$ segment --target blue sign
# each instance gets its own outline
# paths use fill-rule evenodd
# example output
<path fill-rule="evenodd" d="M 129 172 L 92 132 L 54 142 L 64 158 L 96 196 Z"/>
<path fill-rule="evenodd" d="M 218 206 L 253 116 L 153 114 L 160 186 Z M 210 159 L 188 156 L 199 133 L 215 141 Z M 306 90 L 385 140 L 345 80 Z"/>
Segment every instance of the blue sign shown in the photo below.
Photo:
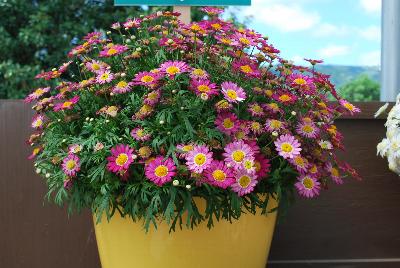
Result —
<path fill-rule="evenodd" d="M 120 6 L 138 6 L 142 5 L 157 6 L 218 6 L 241 5 L 251 5 L 251 0 L 115 0 L 113 5 Z"/>

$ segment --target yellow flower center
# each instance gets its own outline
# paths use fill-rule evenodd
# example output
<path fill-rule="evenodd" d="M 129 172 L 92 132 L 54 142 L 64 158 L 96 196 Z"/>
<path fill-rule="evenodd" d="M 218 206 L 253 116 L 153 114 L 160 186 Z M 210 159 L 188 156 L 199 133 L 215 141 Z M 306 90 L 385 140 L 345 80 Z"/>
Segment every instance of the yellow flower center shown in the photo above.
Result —
<path fill-rule="evenodd" d="M 143 137 L 145 134 L 143 129 L 140 129 L 136 131 L 136 135 L 139 137 Z"/>
<path fill-rule="evenodd" d="M 273 95 L 273 91 L 271 90 L 265 90 L 265 94 L 267 97 L 271 97 Z M 273 104 L 275 103 L 270 103 Z M 272 106 L 271 108 L 273 108 Z"/>
<path fill-rule="evenodd" d="M 210 87 L 206 85 L 200 85 L 196 88 L 201 92 L 209 92 L 210 91 Z"/>
<path fill-rule="evenodd" d="M 331 169 L 331 174 L 335 177 L 339 177 L 340 174 L 339 173 L 338 169 L 333 167 Z"/>
<path fill-rule="evenodd" d="M 215 170 L 212 174 L 213 178 L 217 181 L 221 182 L 225 180 L 226 179 L 226 175 L 224 171 L 220 170 Z"/>
<path fill-rule="evenodd" d="M 279 107 L 276 103 L 271 103 L 267 105 L 273 110 L 275 110 L 279 109 Z"/>
<path fill-rule="evenodd" d="M 253 168 L 254 165 L 252 161 L 248 160 L 246 160 L 243 164 L 244 168 L 248 170 L 252 168 Z"/>
<path fill-rule="evenodd" d="M 62 106 L 64 108 L 69 108 L 73 103 L 69 101 L 65 102 L 64 102 Z"/>
<path fill-rule="evenodd" d="M 206 161 L 206 155 L 205 155 L 201 153 L 197 154 L 194 158 L 195 165 L 196 163 L 198 166 L 202 166 Z"/>
<path fill-rule="evenodd" d="M 314 186 L 314 182 L 311 178 L 307 177 L 305 179 L 304 177 L 302 184 L 303 182 L 304 187 L 307 189 L 312 189 Z"/>
<path fill-rule="evenodd" d="M 307 84 L 306 80 L 302 78 L 296 78 L 294 81 L 295 84 L 299 85 L 303 85 Z"/>
<path fill-rule="evenodd" d="M 289 95 L 285 94 L 284 94 L 280 96 L 279 99 L 280 101 L 285 102 L 292 100 L 291 99 L 291 97 Z"/>
<path fill-rule="evenodd" d="M 152 92 L 148 94 L 148 98 L 151 100 L 156 100 L 158 96 L 158 94 L 156 92 Z"/>
<path fill-rule="evenodd" d="M 227 45 L 230 45 L 232 41 L 231 39 L 227 38 L 223 38 L 222 37 L 221 42 Z"/>
<path fill-rule="evenodd" d="M 240 39 L 239 37 L 239 41 L 243 44 L 248 45 L 250 44 L 250 40 L 246 39 L 248 38 L 241 37 Z"/>
<path fill-rule="evenodd" d="M 38 118 L 39 119 L 35 120 L 34 125 L 34 127 L 38 127 L 42 126 L 43 122 L 42 119 Z"/>
<path fill-rule="evenodd" d="M 151 155 L 151 151 L 150 147 L 146 146 L 139 148 L 139 150 L 138 151 L 140 156 L 146 158 L 150 156 Z"/>
<path fill-rule="evenodd" d="M 236 100 L 238 96 L 237 95 L 236 91 L 232 90 L 233 89 L 228 89 L 226 92 L 226 93 L 229 99 L 230 98 L 232 100 Z"/>
<path fill-rule="evenodd" d="M 192 151 L 193 150 L 193 146 L 191 145 L 186 145 L 182 147 L 182 151 L 187 152 Z"/>
<path fill-rule="evenodd" d="M 194 75 L 199 76 L 203 76 L 205 74 L 204 70 L 200 69 L 194 69 L 193 72 Z"/>
<path fill-rule="evenodd" d="M 304 161 L 302 157 L 298 156 L 294 158 L 294 163 L 295 161 L 296 165 L 300 166 L 304 166 Z"/>
<path fill-rule="evenodd" d="M 257 113 L 259 113 L 263 112 L 263 111 L 262 107 L 256 104 L 257 105 L 253 105 L 252 108 L 252 110 Z"/>
<path fill-rule="evenodd" d="M 313 174 L 317 173 L 318 170 L 316 165 L 314 165 L 310 168 L 310 172 Z"/>
<path fill-rule="evenodd" d="M 240 177 L 238 182 L 241 187 L 243 188 L 247 188 L 251 182 L 251 178 L 249 176 L 245 175 L 244 175 Z"/>
<path fill-rule="evenodd" d="M 35 89 L 34 95 L 39 96 L 41 96 L 44 92 L 44 90 L 40 88 L 36 90 Z"/>
<path fill-rule="evenodd" d="M 256 172 L 259 172 L 261 169 L 261 163 L 259 161 L 255 161 L 254 164 L 254 165 Z"/>
<path fill-rule="evenodd" d="M 194 31 L 200 31 L 201 29 L 201 28 L 198 24 L 194 24 L 191 26 L 191 30 Z"/>
<path fill-rule="evenodd" d="M 223 121 L 223 125 L 226 129 L 230 129 L 234 127 L 234 122 L 229 118 L 225 118 Z"/>
<path fill-rule="evenodd" d="M 282 143 L 281 146 L 281 150 L 286 153 L 288 153 L 292 152 L 293 148 L 294 147 L 290 144 L 285 142 L 286 143 Z"/>
<path fill-rule="evenodd" d="M 282 123 L 278 120 L 273 119 L 272 121 L 271 119 L 270 125 L 272 129 L 279 129 L 281 127 Z"/>
<path fill-rule="evenodd" d="M 111 56 L 112 55 L 116 54 L 117 52 L 117 50 L 113 48 L 111 48 L 107 51 L 107 55 Z"/>
<path fill-rule="evenodd" d="M 245 153 L 241 150 L 237 150 L 232 153 L 232 157 L 235 162 L 242 162 L 245 156 Z"/>
<path fill-rule="evenodd" d="M 92 65 L 92 69 L 97 70 L 101 69 L 100 68 L 100 65 L 96 63 L 93 63 Z"/>
<path fill-rule="evenodd" d="M 344 106 L 346 108 L 350 111 L 353 111 L 354 109 L 354 105 L 353 105 L 350 103 L 345 103 Z"/>
<path fill-rule="evenodd" d="M 107 73 L 103 73 L 100 78 L 100 79 L 105 81 L 106 80 L 109 78 L 109 74 Z"/>
<path fill-rule="evenodd" d="M 180 72 L 180 68 L 179 68 L 175 66 L 171 66 L 167 68 L 166 67 L 166 72 L 170 75 L 174 75 Z"/>
<path fill-rule="evenodd" d="M 117 85 L 118 88 L 125 88 L 128 84 L 128 83 L 124 81 L 120 81 Z"/>
<path fill-rule="evenodd" d="M 165 177 L 168 173 L 168 169 L 167 167 L 163 165 L 159 165 L 154 171 L 154 174 L 158 177 Z"/>
<path fill-rule="evenodd" d="M 146 83 L 150 83 L 154 81 L 154 78 L 153 77 L 149 75 L 146 75 L 142 77 L 141 80 L 142 82 Z"/>
<path fill-rule="evenodd" d="M 253 130 L 260 130 L 261 128 L 261 124 L 258 122 L 252 122 L 251 127 Z"/>
<path fill-rule="evenodd" d="M 119 154 L 115 161 L 115 163 L 119 166 L 123 166 L 128 160 L 128 155 L 124 153 L 120 153 L 122 154 Z"/>
<path fill-rule="evenodd" d="M 73 159 L 69 160 L 68 160 L 66 164 L 66 168 L 69 170 L 73 170 L 75 168 L 76 164 L 75 160 L 71 160 Z"/>
<path fill-rule="evenodd" d="M 211 23 L 212 28 L 216 30 L 220 30 L 222 27 L 220 24 L 216 23 L 212 24 Z"/>
<path fill-rule="evenodd" d="M 241 71 L 247 74 L 253 72 L 252 68 L 248 65 L 244 65 L 240 67 Z"/>
<path fill-rule="evenodd" d="M 302 127 L 302 131 L 306 133 L 312 133 L 314 130 L 314 128 L 310 125 L 307 124 Z"/>

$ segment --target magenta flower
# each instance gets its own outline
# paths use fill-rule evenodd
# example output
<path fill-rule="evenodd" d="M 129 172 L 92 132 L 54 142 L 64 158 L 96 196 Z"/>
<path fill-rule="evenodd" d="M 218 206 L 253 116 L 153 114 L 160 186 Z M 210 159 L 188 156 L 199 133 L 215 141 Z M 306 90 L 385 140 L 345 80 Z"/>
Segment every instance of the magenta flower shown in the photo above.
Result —
<path fill-rule="evenodd" d="M 178 154 L 177 154 L 179 158 L 185 158 L 187 153 L 193 150 L 195 145 L 191 144 L 178 144 L 176 147 L 176 148 L 178 152 Z"/>
<path fill-rule="evenodd" d="M 137 85 L 141 85 L 145 86 L 149 88 L 154 88 L 157 84 L 161 77 L 159 73 L 147 72 L 139 72 L 139 73 L 135 75 L 135 77 L 133 81 L 133 84 Z"/>
<path fill-rule="evenodd" d="M 242 48 L 250 46 L 254 46 L 258 44 L 257 43 L 254 39 L 253 37 L 248 36 L 245 34 L 240 33 L 236 33 L 234 36 L 234 38 L 237 42 Z"/>
<path fill-rule="evenodd" d="M 97 74 L 100 73 L 104 72 L 105 70 L 109 68 L 109 65 L 103 62 L 95 60 L 93 60 L 85 63 L 85 67 L 90 71 Z"/>
<path fill-rule="evenodd" d="M 134 128 L 130 133 L 132 137 L 136 140 L 141 141 L 146 141 L 150 139 L 151 137 L 151 135 L 145 131 L 142 127 L 136 127 L 138 128 Z"/>
<path fill-rule="evenodd" d="M 107 157 L 107 169 L 112 172 L 117 173 L 123 174 L 129 167 L 136 157 L 137 156 L 133 154 L 134 150 L 127 145 L 119 144 L 112 148 L 111 149 L 111 156 Z"/>
<path fill-rule="evenodd" d="M 336 184 L 343 184 L 344 182 L 341 176 L 338 168 L 333 166 L 329 161 L 324 168 L 328 171 L 331 178 Z"/>
<path fill-rule="evenodd" d="M 209 74 L 204 70 L 199 68 L 195 68 L 191 70 L 190 74 L 190 78 L 195 80 L 202 79 L 207 79 L 209 78 Z"/>
<path fill-rule="evenodd" d="M 300 176 L 297 183 L 295 183 L 295 186 L 299 194 L 307 198 L 312 198 L 315 196 L 319 195 L 319 192 L 321 188 L 320 186 L 320 182 L 319 182 L 313 177 L 310 175 L 306 174 Z"/>
<path fill-rule="evenodd" d="M 96 82 L 100 84 L 110 83 L 114 78 L 114 76 L 109 70 L 105 70 L 107 71 L 99 72 L 96 78 Z"/>
<path fill-rule="evenodd" d="M 261 117 L 265 115 L 265 113 L 263 107 L 259 104 L 255 102 L 248 104 L 248 109 L 246 110 L 252 114 L 250 115 L 257 117 Z"/>
<path fill-rule="evenodd" d="M 145 174 L 148 179 L 157 185 L 160 186 L 172 180 L 172 177 L 175 176 L 176 172 L 176 167 L 172 159 L 170 158 L 164 159 L 164 157 L 162 156 L 158 156 L 152 161 L 146 165 L 145 170 Z"/>
<path fill-rule="evenodd" d="M 307 138 L 316 138 L 319 133 L 319 129 L 316 127 L 314 123 L 310 122 L 302 122 L 298 124 L 296 129 L 297 133 Z"/>
<path fill-rule="evenodd" d="M 296 89 L 301 93 L 303 93 L 307 95 L 311 95 L 315 94 L 316 88 L 315 86 L 312 78 L 308 76 L 300 74 L 291 74 L 288 78 L 289 85 Z"/>
<path fill-rule="evenodd" d="M 34 91 L 25 98 L 24 102 L 26 103 L 30 103 L 34 100 L 36 100 L 40 98 L 42 96 L 50 91 L 50 87 L 45 87 L 47 88 L 39 88 Z"/>
<path fill-rule="evenodd" d="M 210 166 L 211 163 L 213 159 L 212 158 L 213 153 L 209 151 L 208 147 L 204 145 L 195 145 L 193 149 L 187 153 L 185 157 L 187 162 L 186 163 L 188 169 L 196 173 L 201 173 Z"/>
<path fill-rule="evenodd" d="M 355 115 L 353 114 L 357 113 L 361 112 L 361 110 L 346 100 L 342 99 L 340 99 L 339 102 L 340 105 L 347 111 L 352 115 Z"/>
<path fill-rule="evenodd" d="M 207 180 L 207 182 L 220 188 L 225 189 L 232 185 L 235 181 L 233 171 L 227 167 L 226 166 L 223 161 L 213 160 L 210 166 L 210 167 L 205 170 L 204 174 Z"/>
<path fill-rule="evenodd" d="M 45 121 L 45 116 L 41 114 L 37 114 L 39 115 L 36 115 L 33 119 L 31 124 L 32 128 L 37 129 L 42 129 Z"/>
<path fill-rule="evenodd" d="M 215 16 L 223 13 L 224 11 L 224 9 L 217 8 L 213 7 L 202 7 L 204 8 L 200 8 L 200 10 L 206 13 L 207 13 L 207 15 L 211 16 Z"/>
<path fill-rule="evenodd" d="M 70 110 L 73 109 L 75 103 L 76 104 L 79 100 L 79 95 L 78 97 L 77 95 L 72 98 L 62 103 L 59 103 L 55 104 L 54 109 L 53 107 L 54 111 L 66 110 Z"/>
<path fill-rule="evenodd" d="M 197 80 L 191 80 L 190 84 L 190 88 L 196 93 L 196 95 L 206 94 L 209 97 L 213 95 L 218 95 L 218 91 L 216 88 L 216 84 L 212 83 L 209 80 L 205 79 L 201 79 Z"/>
<path fill-rule="evenodd" d="M 234 103 L 241 102 L 246 99 L 246 94 L 244 90 L 236 84 L 232 82 L 228 81 L 229 82 L 224 82 L 221 84 L 222 92 L 225 98 L 228 102 Z"/>
<path fill-rule="evenodd" d="M 80 161 L 79 157 L 73 154 L 69 154 L 68 156 L 63 159 L 62 165 L 62 169 L 64 173 L 68 176 L 72 177 L 76 176 L 77 173 L 80 169 Z"/>
<path fill-rule="evenodd" d="M 248 173 L 243 171 L 239 171 L 235 176 L 235 183 L 231 185 L 232 190 L 238 194 L 240 196 L 242 196 L 252 192 L 257 184 L 258 183 L 257 176 L 257 175 Z"/>
<path fill-rule="evenodd" d="M 295 103 L 297 99 L 297 98 L 294 94 L 287 92 L 279 92 L 281 93 L 276 93 L 272 95 L 272 98 L 277 101 L 281 103 L 286 105 Z"/>
<path fill-rule="evenodd" d="M 159 90 L 155 90 L 150 92 L 144 97 L 144 101 L 143 102 L 148 105 L 152 106 L 158 103 L 160 99 L 161 95 L 161 91 Z"/>
<path fill-rule="evenodd" d="M 291 159 L 289 159 L 289 161 L 297 170 L 298 171 L 302 173 L 306 173 L 309 167 L 309 163 L 307 159 L 303 157 L 299 154 Z"/>
<path fill-rule="evenodd" d="M 269 160 L 262 154 L 260 153 L 255 156 L 255 160 L 254 161 L 255 165 L 255 169 L 256 173 L 258 179 L 261 179 L 267 176 L 267 175 L 270 171 L 270 169 L 271 165 Z"/>
<path fill-rule="evenodd" d="M 278 131 L 284 128 L 285 127 L 285 123 L 279 120 L 275 119 L 267 119 L 265 125 L 265 129 L 269 132 Z"/>
<path fill-rule="evenodd" d="M 301 145 L 295 137 L 289 134 L 284 134 L 286 135 L 281 135 L 274 143 L 278 152 L 279 155 L 286 159 L 293 158 L 298 155 L 299 155 L 301 150 L 302 150 L 300 147 Z"/>
<path fill-rule="evenodd" d="M 223 153 L 224 159 L 228 166 L 237 168 L 241 168 L 245 159 L 254 159 L 254 153 L 249 145 L 245 143 L 241 140 L 230 143 L 228 144 L 227 144 L 224 149 L 225 152 Z"/>
<path fill-rule="evenodd" d="M 235 60 L 234 62 L 233 60 L 232 66 L 234 69 L 240 72 L 246 76 L 249 77 L 259 78 L 261 74 L 258 68 L 257 64 L 249 60 Z"/>
<path fill-rule="evenodd" d="M 116 84 L 112 90 L 113 93 L 118 94 L 122 94 L 131 91 L 131 86 L 126 81 L 122 80 Z"/>
<path fill-rule="evenodd" d="M 121 54 L 128 50 L 128 47 L 124 45 L 119 45 L 109 44 L 111 45 L 107 45 L 102 51 L 100 51 L 99 57 L 110 57 Z"/>
<path fill-rule="evenodd" d="M 123 25 L 126 30 L 128 29 L 135 28 L 139 28 L 141 24 L 142 20 L 137 18 L 131 19 L 130 18 L 124 23 L 123 24 Z"/>
<path fill-rule="evenodd" d="M 168 76 L 170 77 L 174 77 L 176 75 L 187 72 L 191 69 L 189 67 L 185 62 L 181 61 L 167 61 L 160 65 L 160 70 Z"/>
<path fill-rule="evenodd" d="M 215 121 L 215 124 L 220 131 L 228 135 L 231 135 L 238 131 L 240 123 L 237 117 L 234 113 L 224 112 L 226 113 L 220 113 L 217 117 Z"/>

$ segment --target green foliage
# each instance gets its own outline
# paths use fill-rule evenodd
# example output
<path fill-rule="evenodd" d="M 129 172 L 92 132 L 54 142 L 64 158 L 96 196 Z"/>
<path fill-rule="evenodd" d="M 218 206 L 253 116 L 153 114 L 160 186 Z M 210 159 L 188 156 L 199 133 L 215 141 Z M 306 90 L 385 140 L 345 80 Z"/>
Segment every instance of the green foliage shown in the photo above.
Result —
<path fill-rule="evenodd" d="M 380 92 L 380 84 L 372 79 L 367 75 L 363 74 L 339 88 L 338 92 L 345 98 L 352 101 L 375 101 L 379 100 Z"/>

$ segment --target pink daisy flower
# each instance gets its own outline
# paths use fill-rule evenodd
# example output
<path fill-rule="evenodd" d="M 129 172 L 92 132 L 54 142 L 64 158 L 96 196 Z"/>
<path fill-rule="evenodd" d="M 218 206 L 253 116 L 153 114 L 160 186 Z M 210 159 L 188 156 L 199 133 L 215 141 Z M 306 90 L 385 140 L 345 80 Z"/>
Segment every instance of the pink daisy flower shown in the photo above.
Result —
<path fill-rule="evenodd" d="M 261 74 L 258 68 L 257 64 L 249 60 L 237 60 L 233 61 L 232 65 L 234 69 L 239 71 L 245 75 L 249 77 L 253 77 L 257 78 L 260 77 Z"/>
<path fill-rule="evenodd" d="M 134 128 L 130 133 L 133 138 L 138 141 L 148 141 L 151 137 L 151 135 L 145 131 L 142 127 L 136 127 L 138 128 Z"/>
<path fill-rule="evenodd" d="M 224 160 L 227 164 L 227 165 L 232 167 L 239 168 L 243 165 L 243 161 L 246 159 L 254 159 L 254 153 L 249 145 L 245 143 L 241 140 L 227 144 L 226 147 L 225 145 L 223 156 L 224 156 Z"/>
<path fill-rule="evenodd" d="M 243 48 L 251 46 L 253 46 L 257 45 L 257 42 L 252 38 L 244 34 L 240 33 L 236 33 L 234 36 L 234 38 L 241 47 Z"/>
<path fill-rule="evenodd" d="M 150 92 L 144 97 L 144 101 L 143 102 L 148 105 L 152 106 L 159 102 L 161 95 L 161 91 L 159 90 L 155 90 Z"/>
<path fill-rule="evenodd" d="M 264 104 L 263 107 L 265 110 L 273 114 L 281 113 L 283 112 L 282 110 L 277 103 L 275 103 L 271 102 L 273 103 Z"/>
<path fill-rule="evenodd" d="M 274 143 L 278 152 L 279 155 L 286 159 L 293 158 L 298 155 L 299 155 L 301 150 L 302 150 L 300 147 L 301 145 L 295 137 L 289 134 L 284 134 L 286 135 L 281 135 Z"/>
<path fill-rule="evenodd" d="M 75 103 L 76 104 L 79 100 L 79 96 L 74 96 L 74 97 L 62 103 L 59 103 L 55 104 L 54 109 L 53 107 L 54 111 L 66 110 L 70 110 L 73 109 Z"/>
<path fill-rule="evenodd" d="M 296 129 L 297 133 L 303 136 L 303 137 L 312 138 L 316 138 L 319 133 L 319 129 L 315 126 L 315 124 L 311 122 L 312 123 L 310 123 L 303 122 L 298 124 Z"/>
<path fill-rule="evenodd" d="M 252 192 L 257 184 L 258 182 L 257 177 L 258 176 L 254 174 L 250 174 L 243 171 L 239 171 L 235 176 L 235 183 L 231 185 L 232 190 L 238 194 L 240 196 L 242 196 Z"/>
<path fill-rule="evenodd" d="M 255 156 L 255 158 L 254 162 L 256 174 L 258 179 L 261 179 L 267 176 L 267 175 L 270 171 L 270 169 L 271 165 L 269 160 L 262 154 L 260 153 Z"/>
<path fill-rule="evenodd" d="M 111 156 L 107 157 L 107 169 L 112 172 L 117 173 L 124 174 L 136 157 L 137 156 L 133 154 L 134 150 L 127 145 L 119 144 L 112 148 L 111 149 Z"/>
<path fill-rule="evenodd" d="M 123 24 L 123 25 L 126 31 L 127 30 L 133 28 L 139 28 L 141 24 L 142 20 L 137 18 L 131 19 L 130 18 L 124 23 Z"/>
<path fill-rule="evenodd" d="M 263 107 L 259 104 L 255 102 L 248 104 L 248 108 L 247 111 L 253 116 L 261 117 L 265 115 Z"/>
<path fill-rule="evenodd" d="M 112 90 L 113 93 L 118 94 L 122 94 L 130 91 L 131 90 L 131 86 L 126 81 L 122 80 L 117 83 Z"/>
<path fill-rule="evenodd" d="M 312 198 L 315 196 L 319 195 L 320 187 L 321 189 L 320 184 L 315 178 L 310 175 L 306 174 L 302 175 L 297 179 L 299 180 L 295 185 L 296 188 L 299 194 L 307 198 Z"/>
<path fill-rule="evenodd" d="M 289 161 L 299 172 L 304 173 L 308 170 L 309 166 L 309 163 L 307 159 L 303 157 L 299 154 L 291 159 L 289 159 Z"/>
<path fill-rule="evenodd" d="M 69 146 L 68 151 L 71 154 L 78 154 L 80 151 L 81 153 L 82 147 L 83 149 L 82 145 L 77 144 L 73 144 Z"/>
<path fill-rule="evenodd" d="M 361 110 L 346 100 L 342 99 L 340 99 L 339 102 L 340 105 L 344 108 L 352 115 L 356 113 L 362 112 L 361 111 Z"/>
<path fill-rule="evenodd" d="M 29 160 L 33 159 L 42 151 L 43 147 L 39 146 L 40 147 L 35 147 L 32 152 L 30 156 L 28 158 Z"/>
<path fill-rule="evenodd" d="M 256 173 L 256 169 L 254 157 L 250 158 L 246 158 L 242 161 L 242 165 L 239 169 L 244 171 L 250 174 L 254 174 Z"/>
<path fill-rule="evenodd" d="M 105 71 L 109 66 L 109 65 L 103 62 L 95 60 L 93 60 L 85 63 L 85 67 L 90 71 L 97 74 Z"/>
<path fill-rule="evenodd" d="M 288 92 L 284 92 L 280 93 L 276 93 L 272 95 L 272 98 L 277 101 L 281 103 L 286 105 L 295 103 L 297 99 L 298 98 L 294 95 Z"/>
<path fill-rule="evenodd" d="M 68 156 L 63 159 L 62 165 L 62 169 L 64 173 L 68 176 L 72 177 L 76 176 L 77 173 L 80 169 L 80 161 L 79 157 L 73 154 L 69 154 Z"/>
<path fill-rule="evenodd" d="M 121 54 L 128 50 L 128 47 L 124 45 L 118 45 L 110 44 L 112 45 L 108 45 L 101 51 L 100 52 L 99 57 L 110 57 Z"/>
<path fill-rule="evenodd" d="M 34 91 L 25 98 L 24 102 L 26 103 L 30 103 L 34 100 L 36 100 L 40 98 L 42 96 L 50 91 L 50 87 L 45 87 L 47 88 L 39 88 Z"/>
<path fill-rule="evenodd" d="M 196 173 L 201 173 L 210 166 L 210 165 L 212 161 L 212 157 L 213 153 L 209 151 L 208 147 L 203 145 L 196 145 L 193 149 L 186 154 L 186 164 L 190 170 Z"/>
<path fill-rule="evenodd" d="M 114 78 L 114 76 L 109 70 L 105 70 L 107 71 L 99 72 L 96 78 L 96 82 L 100 84 L 103 84 L 111 82 Z"/>
<path fill-rule="evenodd" d="M 202 7 L 204 8 L 200 8 L 200 10 L 206 13 L 207 13 L 207 15 L 211 16 L 215 16 L 223 13 L 224 11 L 224 9 L 217 8 L 213 7 Z"/>
<path fill-rule="evenodd" d="M 154 88 L 157 84 L 161 77 L 159 73 L 147 72 L 139 72 L 139 73 L 135 75 L 135 77 L 132 84 L 145 86 L 149 88 Z"/>
<path fill-rule="evenodd" d="M 176 167 L 172 159 L 170 158 L 164 159 L 164 157 L 162 156 L 157 156 L 154 160 L 147 164 L 145 168 L 145 174 L 148 179 L 157 185 L 160 186 L 172 180 L 172 177 L 175 176 L 176 172 Z"/>
<path fill-rule="evenodd" d="M 194 149 L 194 145 L 192 144 L 178 144 L 176 147 L 176 148 L 178 152 L 178 157 L 183 158 L 185 158 L 186 154 Z"/>
<path fill-rule="evenodd" d="M 31 124 L 32 128 L 37 129 L 42 129 L 45 121 L 45 116 L 44 116 L 40 114 L 39 114 L 37 115 L 33 118 L 33 119 Z"/>
<path fill-rule="evenodd" d="M 278 131 L 285 128 L 285 123 L 279 120 L 273 119 L 267 119 L 265 125 L 265 129 L 269 132 Z"/>
<path fill-rule="evenodd" d="M 225 98 L 228 102 L 234 103 L 241 102 L 246 99 L 246 94 L 244 90 L 236 84 L 232 82 L 228 81 L 229 82 L 224 82 L 221 84 L 222 92 Z"/>
<path fill-rule="evenodd" d="M 112 24 L 111 27 L 111 28 L 115 30 L 119 30 L 121 28 L 121 24 L 118 22 L 116 22 Z"/>
<path fill-rule="evenodd" d="M 185 62 L 181 61 L 167 61 L 160 65 L 160 68 L 163 73 L 170 77 L 174 77 L 176 75 L 187 72 L 191 69 L 189 67 Z"/>
<path fill-rule="evenodd" d="M 214 105 L 214 106 L 217 111 L 217 112 L 221 113 L 222 112 L 226 112 L 232 109 L 232 107 L 233 107 L 231 103 L 230 103 L 224 99 L 219 101 Z"/>
<path fill-rule="evenodd" d="M 185 49 L 187 48 L 182 45 L 183 43 L 183 41 L 181 39 L 173 37 L 170 38 L 164 37 L 159 40 L 159 44 L 161 47 L 165 47 L 167 51 L 173 51 L 177 49 Z"/>
<path fill-rule="evenodd" d="M 226 166 L 223 161 L 213 160 L 210 166 L 210 167 L 205 170 L 204 174 L 208 182 L 212 185 L 214 185 L 223 189 L 225 189 L 230 186 L 235 182 L 234 176 L 232 170 L 227 167 Z"/>
<path fill-rule="evenodd" d="M 191 70 L 190 74 L 190 78 L 195 80 L 202 79 L 208 79 L 209 75 L 205 70 L 199 68 L 195 68 Z"/>
<path fill-rule="evenodd" d="M 256 121 L 249 121 L 248 124 L 249 129 L 256 135 L 259 135 L 263 133 L 264 132 L 264 128 L 262 124 Z"/>
<path fill-rule="evenodd" d="M 222 113 L 218 115 L 215 121 L 215 124 L 220 131 L 228 135 L 231 135 L 236 132 L 239 128 L 239 121 L 234 113 L 230 113 L 226 112 L 227 113 Z"/>
<path fill-rule="evenodd" d="M 329 174 L 333 181 L 337 184 L 343 184 L 344 182 L 341 176 L 340 175 L 339 169 L 335 167 L 329 162 L 326 165 L 326 169 L 329 173 Z"/>
<path fill-rule="evenodd" d="M 212 83 L 209 80 L 205 79 L 201 79 L 197 80 L 191 80 L 190 84 L 190 88 L 196 93 L 196 95 L 206 94 L 209 97 L 213 95 L 218 95 L 218 91 L 216 88 L 216 84 Z"/>
<path fill-rule="evenodd" d="M 299 74 L 292 74 L 288 77 L 288 81 L 293 88 L 298 89 L 300 93 L 305 93 L 303 94 L 311 95 L 315 93 L 316 88 L 313 81 L 311 77 L 305 75 Z"/>

